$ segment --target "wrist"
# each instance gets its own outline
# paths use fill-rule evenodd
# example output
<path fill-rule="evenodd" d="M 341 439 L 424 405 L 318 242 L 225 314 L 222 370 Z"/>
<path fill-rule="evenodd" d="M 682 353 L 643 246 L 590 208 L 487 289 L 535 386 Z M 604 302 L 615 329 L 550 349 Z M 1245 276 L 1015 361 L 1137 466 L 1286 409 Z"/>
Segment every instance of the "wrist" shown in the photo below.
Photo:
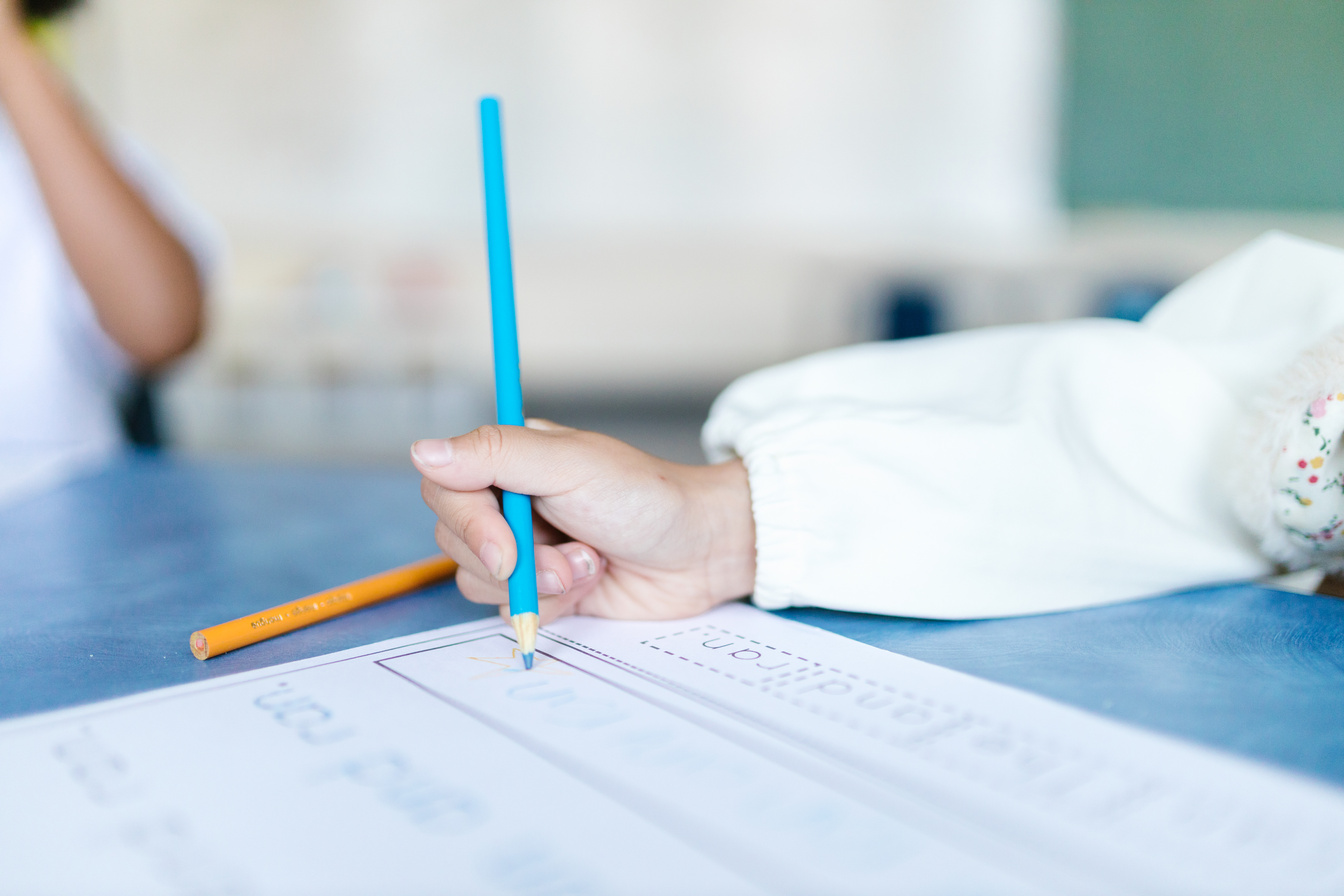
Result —
<path fill-rule="evenodd" d="M 728 462 L 697 468 L 699 501 L 708 537 L 706 573 L 710 595 L 715 604 L 749 595 L 754 590 L 756 565 L 755 528 L 748 475 L 744 463 L 737 459 Z"/>

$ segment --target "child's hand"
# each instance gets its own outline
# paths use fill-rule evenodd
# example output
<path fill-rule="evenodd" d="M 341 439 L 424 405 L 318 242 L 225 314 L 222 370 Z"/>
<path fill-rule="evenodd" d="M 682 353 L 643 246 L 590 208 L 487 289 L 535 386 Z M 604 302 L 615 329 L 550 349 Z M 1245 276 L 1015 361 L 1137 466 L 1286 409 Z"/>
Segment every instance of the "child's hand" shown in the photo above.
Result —
<path fill-rule="evenodd" d="M 572 613 L 620 618 L 675 618 L 693 615 L 752 591 L 755 572 L 755 536 L 746 471 L 740 460 L 712 466 L 688 466 L 657 459 L 615 439 L 531 419 L 526 428 L 487 426 L 450 440 L 420 440 L 412 446 L 412 460 L 424 476 L 421 494 L 439 518 L 435 536 L 440 547 L 460 565 L 456 580 L 462 593 L 474 602 L 499 604 L 507 616 L 507 579 L 517 559 L 515 540 L 501 512 L 496 487 L 532 496 L 536 525 L 536 557 L 541 623 Z"/>

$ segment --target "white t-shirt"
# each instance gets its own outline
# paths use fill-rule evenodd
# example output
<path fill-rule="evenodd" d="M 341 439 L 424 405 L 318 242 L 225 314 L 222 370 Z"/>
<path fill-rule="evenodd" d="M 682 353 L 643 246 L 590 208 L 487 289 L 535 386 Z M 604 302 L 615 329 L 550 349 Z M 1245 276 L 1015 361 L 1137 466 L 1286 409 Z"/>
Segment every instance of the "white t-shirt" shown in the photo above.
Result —
<path fill-rule="evenodd" d="M 0 107 L 0 505 L 62 480 L 72 472 L 103 462 L 120 449 L 124 440 L 115 408 L 115 396 L 126 383 L 131 369 L 123 350 L 101 329 L 89 300 L 67 260 L 22 147 Z M 206 269 L 210 235 L 199 216 L 172 193 L 142 151 L 120 140 L 113 150 L 119 165 L 193 252 L 200 270 Z"/>
<path fill-rule="evenodd" d="M 1336 397 L 1344 404 L 1344 354 L 1331 343 L 1301 370 L 1292 361 L 1344 323 L 1344 252 L 1293 238 L 1270 234 L 1171 293 L 1142 323 L 1094 319 L 983 330 L 834 350 L 748 375 L 720 395 L 703 430 L 704 447 L 712 461 L 741 456 L 748 470 L 757 535 L 756 603 L 767 608 L 803 606 L 950 619 L 1046 612 L 1118 601 L 1196 585 L 1265 575 L 1277 559 L 1298 566 L 1341 558 L 1332 530 L 1344 536 L 1344 471 L 1328 482 L 1338 431 L 1320 448 L 1320 424 L 1344 430 L 1344 413 L 1333 413 Z M 1236 430 L 1264 388 L 1283 371 L 1293 385 L 1262 427 L 1268 447 L 1251 451 Z M 1252 457 L 1240 482 L 1230 475 L 1234 454 Z M 1256 508 L 1241 523 L 1233 506 L 1249 494 Z M 1296 554 L 1278 548 L 1284 537 L 1294 540 Z M 1300 473 L 1301 484 L 1276 479 Z"/>

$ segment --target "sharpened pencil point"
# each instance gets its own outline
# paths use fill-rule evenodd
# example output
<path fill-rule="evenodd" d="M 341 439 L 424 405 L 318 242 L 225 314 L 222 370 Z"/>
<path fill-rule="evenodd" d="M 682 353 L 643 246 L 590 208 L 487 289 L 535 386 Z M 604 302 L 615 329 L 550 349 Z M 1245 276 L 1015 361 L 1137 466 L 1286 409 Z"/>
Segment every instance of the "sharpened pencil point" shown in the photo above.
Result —
<path fill-rule="evenodd" d="M 538 617 L 536 613 L 525 612 L 514 615 L 510 618 L 510 622 L 514 629 L 519 650 L 522 655 L 525 668 L 530 670 L 533 666 L 535 646 L 538 626 Z"/>

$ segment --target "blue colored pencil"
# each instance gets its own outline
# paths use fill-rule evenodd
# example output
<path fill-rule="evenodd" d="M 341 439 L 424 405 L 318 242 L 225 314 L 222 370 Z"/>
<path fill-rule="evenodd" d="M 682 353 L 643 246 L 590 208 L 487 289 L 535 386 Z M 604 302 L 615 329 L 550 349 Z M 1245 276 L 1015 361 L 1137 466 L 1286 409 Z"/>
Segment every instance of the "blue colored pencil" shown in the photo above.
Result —
<path fill-rule="evenodd" d="M 480 102 L 480 111 L 487 240 L 491 298 L 497 422 L 503 426 L 524 426 L 524 421 L 511 252 L 507 209 L 499 103 L 494 97 L 485 97 Z M 503 513 L 517 543 L 517 563 L 508 581 L 510 615 L 526 669 L 532 669 L 538 623 L 538 604 L 531 500 L 529 496 L 502 491 Z"/>

